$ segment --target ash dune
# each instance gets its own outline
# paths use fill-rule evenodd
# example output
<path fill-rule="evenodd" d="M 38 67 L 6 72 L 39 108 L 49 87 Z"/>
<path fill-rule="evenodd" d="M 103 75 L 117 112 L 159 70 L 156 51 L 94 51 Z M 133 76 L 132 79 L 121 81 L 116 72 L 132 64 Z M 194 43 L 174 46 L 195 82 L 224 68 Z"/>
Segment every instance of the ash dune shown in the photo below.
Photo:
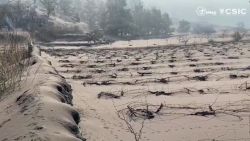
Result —
<path fill-rule="evenodd" d="M 140 139 L 141 140 L 156 140 L 165 141 L 169 140 L 178 141 L 210 141 L 214 140 L 225 141 L 234 140 L 245 141 L 250 139 L 249 134 L 249 78 L 250 74 L 249 69 L 249 57 L 250 51 L 248 47 L 250 43 L 247 40 L 236 44 L 229 42 L 208 43 L 194 46 L 153 47 L 139 48 L 135 46 L 128 48 L 119 48 L 105 49 L 101 48 L 87 49 L 75 49 L 67 48 L 43 49 L 42 56 L 51 61 L 59 73 L 65 77 L 68 83 L 72 86 L 75 106 L 82 115 L 82 120 L 80 124 L 83 135 L 90 141 L 124 141 Z"/>
<path fill-rule="evenodd" d="M 5 141 L 46 141 L 50 140 L 73 141 L 79 141 L 84 140 L 81 136 L 77 125 L 80 121 L 80 117 L 77 111 L 71 106 L 72 102 L 71 87 L 66 82 L 63 77 L 59 75 L 55 69 L 45 60 L 39 56 L 39 51 L 35 48 L 35 50 L 31 59 L 33 65 L 29 67 L 20 86 L 20 88 L 2 100 L 0 104 L 1 108 L 0 113 L 0 140 Z"/>

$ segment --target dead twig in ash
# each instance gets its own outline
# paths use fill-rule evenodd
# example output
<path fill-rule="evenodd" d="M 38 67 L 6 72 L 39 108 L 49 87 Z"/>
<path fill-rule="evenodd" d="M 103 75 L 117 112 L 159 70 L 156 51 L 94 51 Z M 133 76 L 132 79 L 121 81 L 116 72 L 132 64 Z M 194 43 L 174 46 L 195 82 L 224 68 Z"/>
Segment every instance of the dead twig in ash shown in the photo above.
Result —
<path fill-rule="evenodd" d="M 92 75 L 80 76 L 82 75 L 75 75 L 71 77 L 73 78 L 72 79 L 76 80 L 89 79 L 93 78 Z"/>
<path fill-rule="evenodd" d="M 249 90 L 250 88 L 250 86 L 249 86 L 247 81 L 243 83 L 239 86 L 239 89 L 245 90 Z"/>
<path fill-rule="evenodd" d="M 103 86 L 101 85 L 106 86 L 110 85 L 115 84 L 115 81 L 111 80 L 106 80 L 108 81 L 101 81 L 97 82 L 99 81 L 94 82 L 96 81 L 92 82 L 91 81 L 89 82 L 84 82 L 83 85 L 86 86 L 87 84 L 90 85 L 94 85 Z"/>
<path fill-rule="evenodd" d="M 119 114 L 123 115 L 127 115 L 127 118 L 131 120 L 131 121 L 144 120 L 149 120 L 155 118 L 156 115 L 160 113 L 164 106 L 163 104 L 158 105 L 154 105 L 146 103 L 131 103 L 133 104 L 129 104 L 126 108 L 119 111 L 118 110 Z"/>
<path fill-rule="evenodd" d="M 216 103 L 217 99 L 216 97 L 216 101 L 209 105 L 199 107 L 181 106 L 169 106 L 161 104 L 162 105 L 155 105 L 144 103 L 132 103 L 126 107 L 126 108 L 119 111 L 118 110 L 119 114 L 124 115 L 128 115 L 124 117 L 126 117 L 132 121 L 143 120 L 149 120 L 155 118 L 157 115 L 166 116 L 180 115 L 185 116 L 196 116 L 209 117 L 214 116 L 212 117 L 217 117 L 221 115 L 225 115 L 235 117 L 240 120 L 243 120 L 244 113 L 246 113 L 250 112 L 250 109 L 246 103 L 246 106 L 242 106 L 242 103 L 239 103 L 241 106 L 240 108 L 239 105 L 232 105 L 232 103 L 223 107 L 214 107 L 215 102 Z"/>
<path fill-rule="evenodd" d="M 170 92 L 170 93 L 163 91 L 147 91 L 151 94 L 155 94 L 153 95 L 159 96 L 163 95 L 166 96 L 170 96 L 174 94 Z"/>
<path fill-rule="evenodd" d="M 170 82 L 170 78 L 168 77 L 169 78 L 164 78 L 156 79 L 156 82 L 165 83 L 163 84 L 168 84 Z"/>
<path fill-rule="evenodd" d="M 190 115 L 203 116 L 210 116 L 211 115 L 216 116 L 216 114 L 215 110 L 213 110 L 212 106 L 209 106 L 209 110 L 205 111 L 201 111 L 190 114 Z"/>
<path fill-rule="evenodd" d="M 114 103 L 114 102 L 113 100 L 113 105 L 115 110 L 117 114 L 119 119 L 123 121 L 124 121 L 125 125 L 126 123 L 127 128 L 132 135 L 133 133 L 134 139 L 136 141 L 140 141 L 142 137 L 143 129 L 144 129 L 145 119 L 141 122 L 139 130 L 137 132 L 136 130 L 132 124 L 125 116 L 124 114 L 120 114 L 120 113 Z"/>
<path fill-rule="evenodd" d="M 146 76 L 151 75 L 154 73 L 150 72 L 136 72 L 141 76 L 145 76 L 148 75 Z"/>

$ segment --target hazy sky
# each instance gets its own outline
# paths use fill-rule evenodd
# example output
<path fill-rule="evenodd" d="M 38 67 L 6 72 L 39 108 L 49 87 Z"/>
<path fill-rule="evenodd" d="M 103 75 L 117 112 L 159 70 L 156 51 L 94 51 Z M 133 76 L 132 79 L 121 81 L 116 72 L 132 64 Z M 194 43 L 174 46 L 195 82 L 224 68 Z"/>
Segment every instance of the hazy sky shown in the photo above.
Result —
<path fill-rule="evenodd" d="M 244 22 L 246 26 L 250 27 L 250 5 L 249 0 L 143 0 L 145 5 L 148 7 L 157 7 L 164 11 L 168 12 L 173 18 L 184 19 L 194 21 L 207 21 L 214 24 L 222 25 L 226 25 L 233 26 L 240 22 Z M 245 11 L 243 10 L 243 14 L 238 15 L 234 15 L 220 14 L 220 10 L 223 9 L 227 9 L 225 8 L 235 9 L 247 9 L 246 13 L 244 16 Z M 216 11 L 216 15 L 207 14 L 203 16 L 198 16 L 196 12 L 198 8 L 198 7 L 202 7 L 206 9 L 206 11 L 211 12 L 209 13 Z"/>

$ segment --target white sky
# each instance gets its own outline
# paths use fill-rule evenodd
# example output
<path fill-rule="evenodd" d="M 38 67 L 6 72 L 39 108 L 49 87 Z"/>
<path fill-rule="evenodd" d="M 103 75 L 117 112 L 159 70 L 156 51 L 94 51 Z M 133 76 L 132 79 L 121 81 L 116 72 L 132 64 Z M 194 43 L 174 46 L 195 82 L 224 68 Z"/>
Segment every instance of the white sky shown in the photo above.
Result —
<path fill-rule="evenodd" d="M 233 26 L 240 22 L 244 22 L 246 26 L 250 27 L 250 5 L 249 0 L 142 0 L 147 7 L 157 7 L 164 11 L 168 12 L 172 17 L 180 19 L 184 19 L 194 21 L 206 21 L 215 24 L 222 25 L 226 25 Z M 197 8 L 201 6 L 211 11 L 212 10 L 219 11 L 219 9 L 224 8 L 234 8 L 247 9 L 247 14 L 245 15 L 229 16 L 229 15 L 205 16 L 197 16 L 196 11 Z"/>

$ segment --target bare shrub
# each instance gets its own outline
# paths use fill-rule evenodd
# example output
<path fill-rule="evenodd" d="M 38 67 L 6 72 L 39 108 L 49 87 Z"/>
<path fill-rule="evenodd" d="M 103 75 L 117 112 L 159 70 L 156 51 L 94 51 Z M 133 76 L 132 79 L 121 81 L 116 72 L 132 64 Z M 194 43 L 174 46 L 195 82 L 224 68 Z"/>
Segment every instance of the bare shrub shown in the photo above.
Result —
<path fill-rule="evenodd" d="M 178 39 L 180 43 L 184 44 L 184 46 L 188 46 L 187 45 L 190 40 L 190 37 L 187 35 L 183 36 L 179 36 L 179 39 Z"/>
<path fill-rule="evenodd" d="M 247 32 L 240 33 L 242 32 L 237 31 L 232 35 L 234 36 L 232 36 L 234 41 L 237 42 L 241 41 L 244 37 L 246 33 Z"/>
<path fill-rule="evenodd" d="M 29 42 L 28 38 L 29 37 L 24 34 L 20 33 L 0 33 L 1 38 L 0 43 L 1 48 L 0 51 L 0 96 L 1 96 L 8 91 L 14 90 L 20 83 L 23 72 L 27 64 L 25 60 L 27 58 L 30 56 L 29 51 L 27 45 Z"/>

